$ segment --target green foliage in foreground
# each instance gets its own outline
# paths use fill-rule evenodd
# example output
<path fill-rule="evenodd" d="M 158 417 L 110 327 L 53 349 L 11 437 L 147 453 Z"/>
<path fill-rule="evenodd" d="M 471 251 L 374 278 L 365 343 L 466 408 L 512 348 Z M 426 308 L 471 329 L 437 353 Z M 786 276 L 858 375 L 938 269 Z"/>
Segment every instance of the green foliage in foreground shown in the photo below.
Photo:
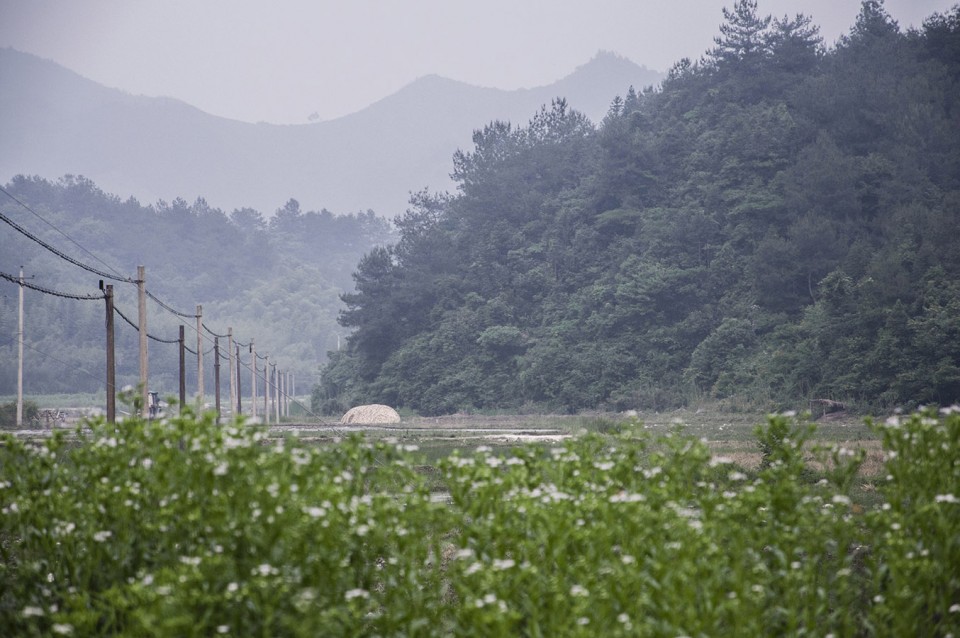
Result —
<path fill-rule="evenodd" d="M 888 457 L 880 507 L 865 512 L 847 496 L 862 457 L 843 449 L 813 451 L 810 428 L 782 415 L 756 430 L 765 461 L 753 471 L 712 455 L 704 443 L 676 434 L 654 438 L 628 423 L 617 436 L 586 435 L 553 449 L 518 447 L 507 457 L 484 449 L 440 463 L 451 502 L 432 501 L 409 448 L 352 438 L 324 448 L 266 438 L 264 430 L 236 424 L 223 427 L 190 416 L 154 423 L 132 420 L 116 427 L 94 420 L 72 438 L 59 432 L 39 443 L 4 436 L 0 450 L 0 625 L 12 635 L 261 636 L 602 635 L 606 636 L 749 635 L 946 635 L 960 627 L 960 413 L 929 410 L 877 426 Z"/>

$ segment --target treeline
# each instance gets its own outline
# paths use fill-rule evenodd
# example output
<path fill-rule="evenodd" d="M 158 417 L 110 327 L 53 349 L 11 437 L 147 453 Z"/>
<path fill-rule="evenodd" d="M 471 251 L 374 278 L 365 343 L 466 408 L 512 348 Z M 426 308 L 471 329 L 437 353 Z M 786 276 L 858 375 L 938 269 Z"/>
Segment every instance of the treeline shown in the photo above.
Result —
<path fill-rule="evenodd" d="M 474 133 L 474 150 L 455 154 L 453 174 L 459 190 L 451 197 L 420 192 L 399 224 L 398 243 L 370 251 L 359 264 L 339 322 L 354 330 L 347 350 L 333 354 L 314 396 L 316 407 L 335 412 L 356 403 L 377 401 L 435 414 L 467 409 L 543 407 L 569 410 L 671 407 L 706 397 L 764 408 L 804 406 L 809 399 L 834 399 L 865 408 L 960 401 L 960 7 L 930 17 L 919 30 L 902 31 L 877 0 L 864 1 L 856 23 L 834 48 L 826 48 L 809 16 L 775 19 L 761 15 L 755 2 L 740 0 L 725 15 L 715 46 L 698 61 L 678 61 L 660 89 L 632 90 L 614 100 L 605 119 L 596 126 L 558 99 L 521 128 L 497 121 Z"/>
<path fill-rule="evenodd" d="M 38 217 L 6 195 L 0 194 L 0 212 L 73 259 L 134 279 L 137 265 L 146 265 L 147 289 L 178 311 L 192 314 L 200 303 L 206 325 L 223 334 L 229 325 L 244 343 L 255 337 L 259 352 L 298 376 L 301 392 L 309 389 L 328 350 L 337 348 L 339 294 L 352 288 L 351 274 L 361 256 L 375 246 L 391 242 L 396 238 L 391 223 L 369 211 L 338 216 L 328 211 L 302 211 L 293 198 L 268 219 L 255 209 L 243 208 L 228 214 L 199 198 L 191 204 L 182 199 L 148 205 L 107 194 L 83 177 L 67 176 L 55 182 L 35 177 L 18 176 L 3 188 L 36 213 Z M 27 289 L 25 293 L 25 392 L 29 394 L 95 392 L 104 386 L 104 303 L 57 298 Z M 16 275 L 21 264 L 31 283 L 59 291 L 84 294 L 97 293 L 98 277 L 55 256 L 8 225 L 0 223 L 0 271 Z M 0 361 L 0 395 L 16 393 L 17 285 L 0 280 Z M 175 394 L 179 385 L 177 346 L 150 342 L 151 390 Z M 137 332 L 117 317 L 118 384 L 136 384 L 138 377 Z M 195 320 L 178 318 L 152 302 L 148 303 L 148 333 L 175 340 L 180 322 L 187 323 L 187 346 L 196 347 Z M 138 318 L 135 286 L 115 282 L 117 308 L 134 321 Z M 188 387 L 196 388 L 196 365 L 187 365 Z M 205 387 L 212 388 L 212 364 L 205 365 Z"/>

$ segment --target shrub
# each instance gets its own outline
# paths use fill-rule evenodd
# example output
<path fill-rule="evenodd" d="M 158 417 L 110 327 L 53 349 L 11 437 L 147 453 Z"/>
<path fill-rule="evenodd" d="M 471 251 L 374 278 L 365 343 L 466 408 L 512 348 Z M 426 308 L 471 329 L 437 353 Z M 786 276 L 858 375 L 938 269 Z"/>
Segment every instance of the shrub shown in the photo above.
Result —
<path fill-rule="evenodd" d="M 409 446 L 371 444 L 356 436 L 322 447 L 268 437 L 265 430 L 236 423 L 218 428 L 209 415 L 156 421 L 129 420 L 115 426 L 94 419 L 71 435 L 59 431 L 39 442 L 4 435 L 0 444 L 0 624 L 10 635 L 270 636 L 427 635 L 944 635 L 960 631 L 960 413 L 929 410 L 876 426 L 889 456 L 880 505 L 867 512 L 849 496 L 862 456 L 843 448 L 815 449 L 812 428 L 787 416 L 774 416 L 758 431 L 766 463 L 751 471 L 712 454 L 705 443 L 675 433 L 654 437 L 633 423 L 614 434 L 589 433 L 550 449 L 529 445 L 505 454 L 481 447 L 475 453 L 444 458 L 432 482 L 449 490 L 449 501 L 431 498 Z"/>
<path fill-rule="evenodd" d="M 24 401 L 22 409 L 22 422 L 23 426 L 32 428 L 39 427 L 39 407 L 35 402 L 29 401 Z M 0 404 L 0 428 L 12 428 L 16 427 L 16 402 L 8 402 L 10 403 Z"/>

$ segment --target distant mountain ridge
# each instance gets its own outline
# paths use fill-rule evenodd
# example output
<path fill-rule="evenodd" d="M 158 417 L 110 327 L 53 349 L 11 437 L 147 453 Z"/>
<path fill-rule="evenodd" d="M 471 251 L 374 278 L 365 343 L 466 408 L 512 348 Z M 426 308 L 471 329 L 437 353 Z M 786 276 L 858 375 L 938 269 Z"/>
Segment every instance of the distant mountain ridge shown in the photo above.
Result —
<path fill-rule="evenodd" d="M 290 198 L 297 198 L 304 209 L 326 209 L 339 213 L 371 209 L 389 218 L 404 211 L 409 192 L 428 187 L 436 192 L 450 189 L 451 156 L 458 148 L 471 149 L 471 132 L 496 119 L 525 125 L 538 109 L 557 97 L 565 97 L 571 106 L 599 122 L 614 96 L 660 82 L 662 75 L 614 54 L 602 52 L 563 79 L 543 87 L 510 91 L 478 87 L 433 75 L 424 76 L 362 110 L 337 119 L 303 125 L 250 124 L 210 115 L 176 99 L 136 96 L 92 82 L 51 61 L 8 48 L 0 50 L 0 183 L 20 173 L 54 179 L 66 174 L 85 175 L 106 191 L 148 203 L 180 197 L 191 201 L 199 196 L 227 211 L 250 206 L 269 216 Z"/>

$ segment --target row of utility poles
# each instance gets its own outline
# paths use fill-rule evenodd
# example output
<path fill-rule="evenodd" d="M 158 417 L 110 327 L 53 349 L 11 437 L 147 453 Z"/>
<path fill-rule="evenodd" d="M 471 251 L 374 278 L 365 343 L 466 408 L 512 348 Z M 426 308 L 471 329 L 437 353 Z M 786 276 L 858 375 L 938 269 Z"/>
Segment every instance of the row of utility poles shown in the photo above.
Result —
<path fill-rule="evenodd" d="M 249 413 L 254 418 L 258 417 L 258 379 L 263 378 L 264 392 L 262 409 L 263 421 L 279 423 L 281 418 L 289 416 L 290 398 L 295 396 L 295 374 L 276 369 L 277 363 L 270 364 L 269 355 L 261 357 L 265 362 L 263 369 L 258 367 L 254 341 L 251 337 L 249 348 L 251 359 L 251 399 Z M 106 307 L 106 414 L 108 422 L 116 422 L 116 365 L 115 361 L 114 294 L 113 285 L 104 285 L 101 281 Z M 145 266 L 137 267 L 139 355 L 139 372 L 141 409 L 144 415 L 149 414 L 150 398 L 148 382 L 148 343 L 145 276 Z M 236 414 L 242 414 L 240 343 L 234 343 L 232 327 L 227 330 L 227 359 L 229 363 L 229 407 Z M 19 277 L 18 358 L 16 422 L 18 427 L 22 427 L 23 415 L 24 279 L 23 270 L 21 266 Z M 197 400 L 202 410 L 204 397 L 203 339 L 202 306 L 197 304 L 196 312 L 197 348 Z M 186 358 L 185 329 L 183 323 L 179 327 L 179 401 L 181 411 L 186 405 L 186 389 L 185 382 Z M 214 335 L 213 357 L 214 363 L 215 405 L 218 423 L 222 415 L 220 365 L 221 360 L 220 336 Z"/>
<path fill-rule="evenodd" d="M 279 423 L 281 418 L 289 416 L 290 398 L 295 395 L 295 375 L 278 369 L 276 364 L 270 364 L 269 355 L 263 357 L 265 362 L 263 370 L 258 367 L 254 339 L 251 338 L 249 346 L 251 357 L 251 393 L 250 414 L 252 418 L 258 418 L 258 378 L 263 378 L 264 390 L 262 414 L 264 423 Z M 148 340 L 146 307 L 145 268 L 139 265 L 137 271 L 138 304 L 139 364 L 142 410 L 148 409 L 150 399 L 148 385 Z M 107 353 L 106 357 L 107 417 L 108 422 L 115 422 L 116 414 L 115 396 L 116 390 L 115 378 L 113 285 L 106 285 L 104 290 L 106 303 Z M 232 327 L 227 327 L 227 358 L 229 365 L 230 410 L 238 414 L 242 413 L 241 370 L 240 345 L 234 343 Z M 202 405 L 205 395 L 204 386 L 202 305 L 196 305 L 197 401 Z M 179 399 L 181 411 L 186 404 L 185 370 L 186 358 L 185 329 L 182 323 L 179 327 Z M 219 336 L 214 334 L 214 365 L 215 405 L 218 423 L 222 415 L 220 365 L 221 360 Z M 271 388 L 274 396 L 271 401 Z"/>

